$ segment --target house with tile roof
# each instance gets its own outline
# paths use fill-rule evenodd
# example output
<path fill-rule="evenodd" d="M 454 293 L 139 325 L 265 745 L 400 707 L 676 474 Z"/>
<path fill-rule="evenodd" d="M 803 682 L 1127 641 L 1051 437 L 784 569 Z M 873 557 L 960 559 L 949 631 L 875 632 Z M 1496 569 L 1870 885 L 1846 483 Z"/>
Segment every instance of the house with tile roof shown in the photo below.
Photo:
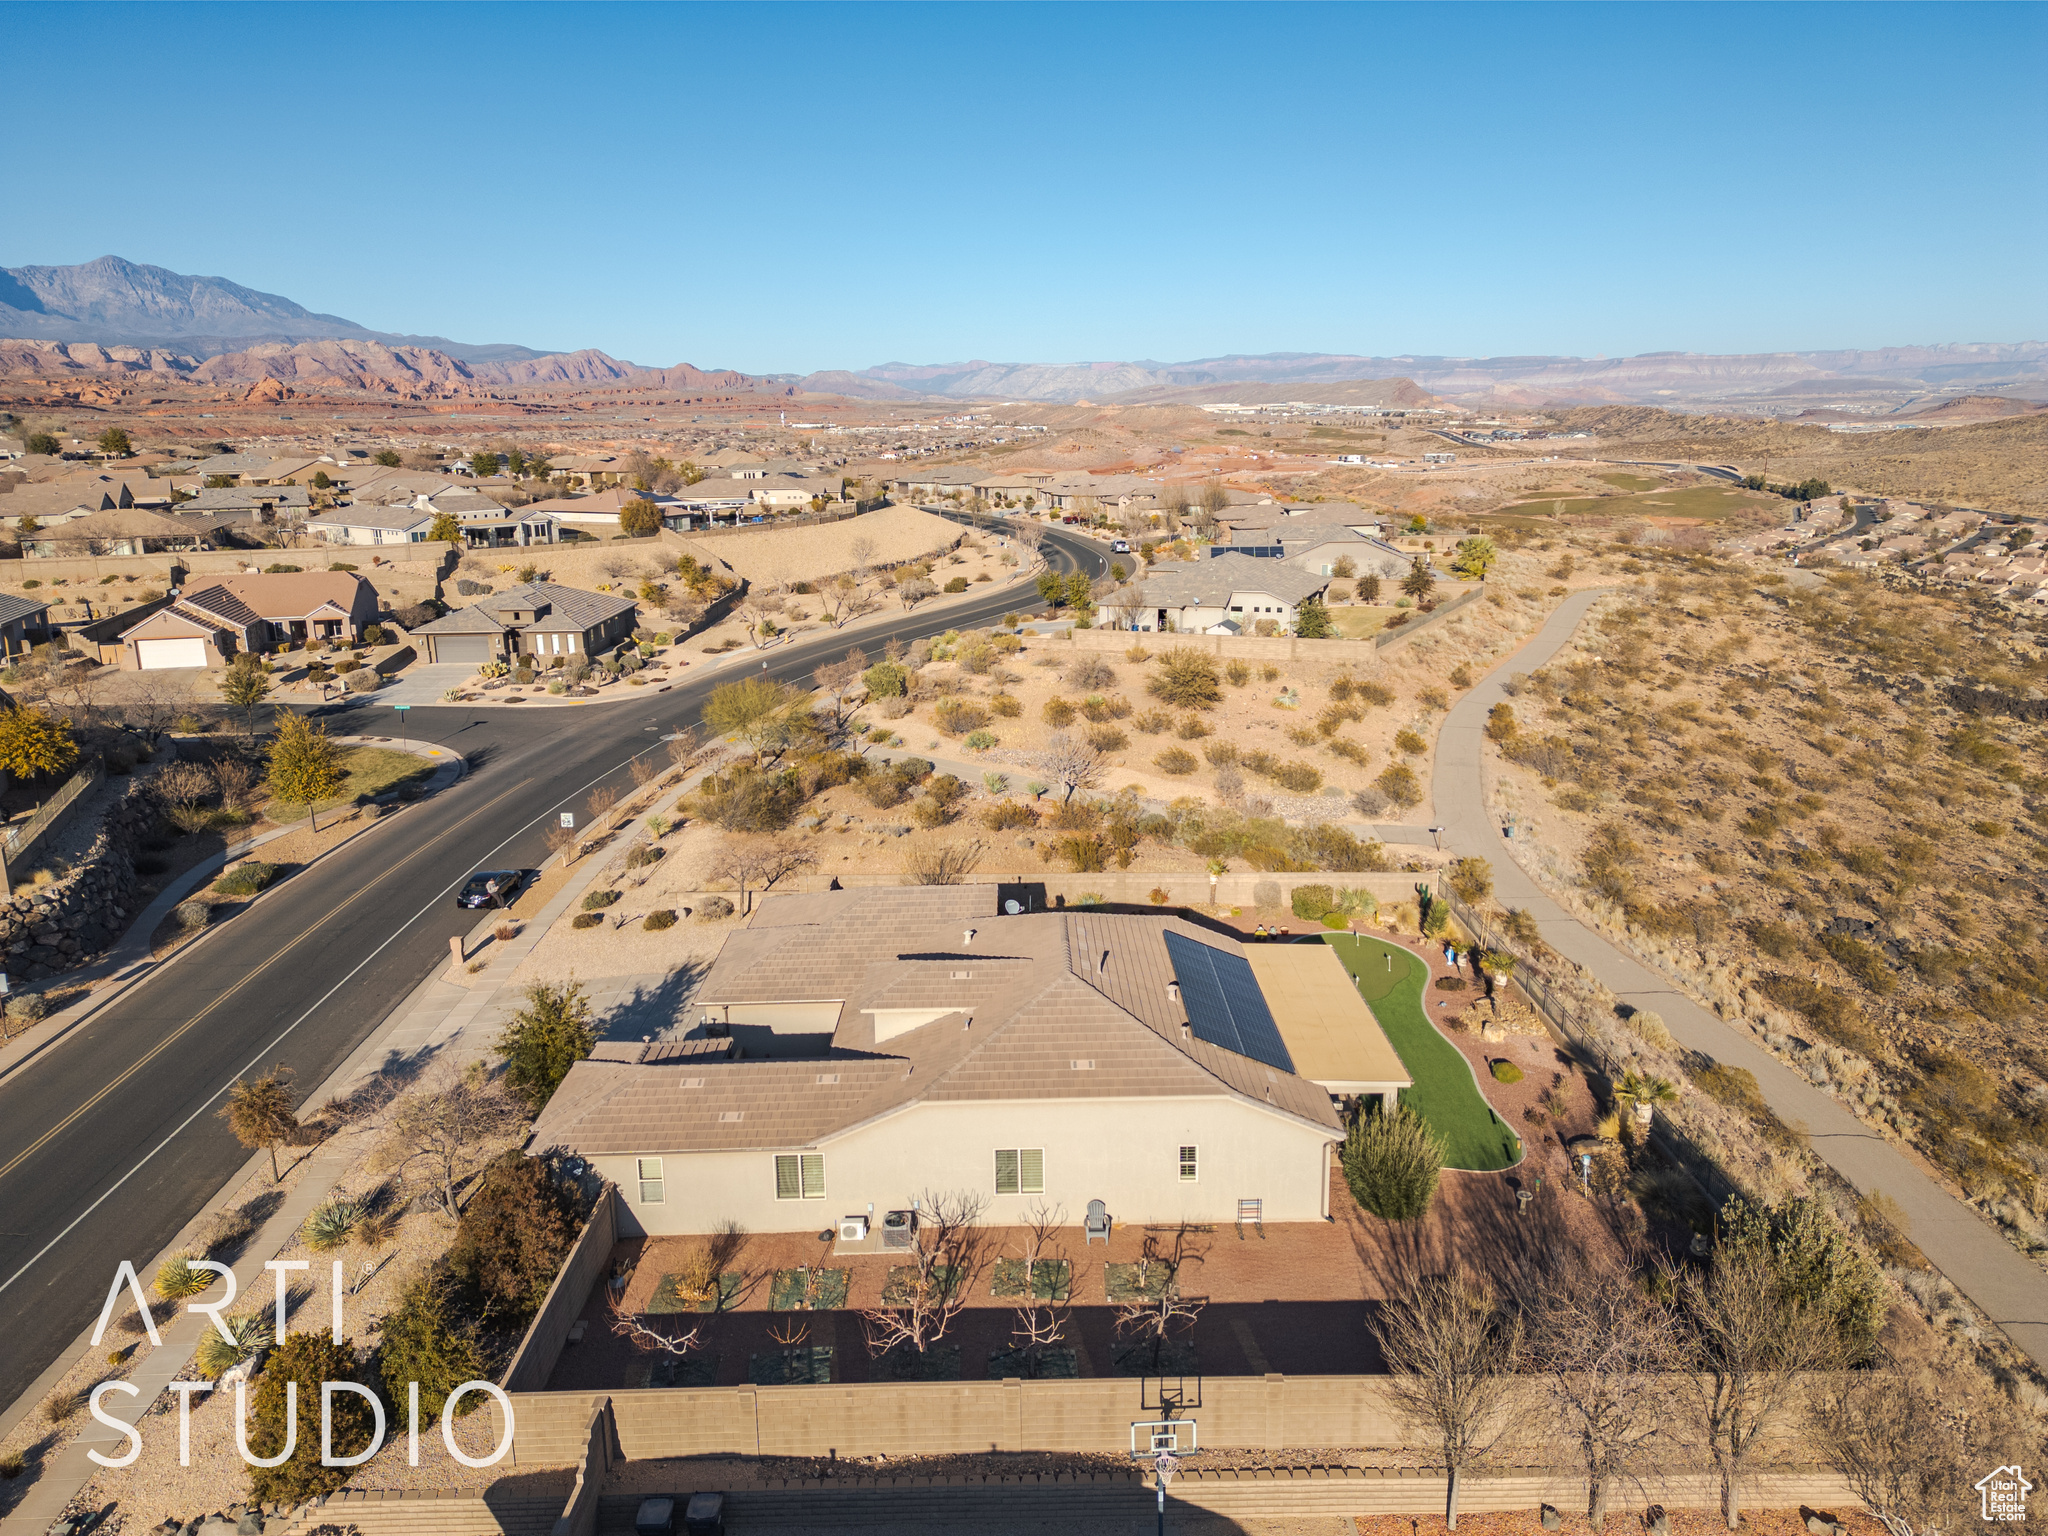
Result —
<path fill-rule="evenodd" d="M 1249 946 L 1179 917 L 1077 910 L 1020 912 L 985 886 L 862 889 L 769 897 L 725 943 L 694 997 L 695 1024 L 676 1042 L 604 1044 L 573 1069 L 538 1118 L 530 1147 L 567 1149 L 592 1161 L 623 1193 L 622 1233 L 703 1233 L 730 1219 L 757 1231 L 804 1230 L 912 1207 L 922 1192 L 970 1191 L 988 1197 L 987 1221 L 1012 1224 L 1040 1200 L 1077 1221 L 1093 1199 L 1121 1223 L 1230 1222 L 1247 1199 L 1271 1222 L 1327 1219 L 1343 1098 L 1394 1095 L 1411 1080 L 1328 945 Z"/>
<path fill-rule="evenodd" d="M 1228 634 L 1252 633 L 1262 620 L 1273 623 L 1279 632 L 1292 632 L 1301 604 L 1327 590 L 1330 576 L 1285 561 L 1225 552 L 1210 559 L 1153 566 L 1136 585 L 1119 591 L 1103 601 L 1104 619 L 1114 627 L 1145 631 Z"/>
<path fill-rule="evenodd" d="M 169 604 L 118 636 L 122 666 L 133 670 L 224 665 L 239 651 L 259 652 L 312 639 L 356 640 L 373 620 L 379 607 L 375 587 L 357 574 L 337 571 L 242 573 L 202 579 Z"/>
<path fill-rule="evenodd" d="M 479 665 L 524 654 L 550 661 L 557 657 L 590 661 L 630 638 L 638 622 L 635 599 L 547 582 L 533 582 L 484 596 L 410 632 L 413 640 L 423 647 L 430 662 L 465 662 Z"/>

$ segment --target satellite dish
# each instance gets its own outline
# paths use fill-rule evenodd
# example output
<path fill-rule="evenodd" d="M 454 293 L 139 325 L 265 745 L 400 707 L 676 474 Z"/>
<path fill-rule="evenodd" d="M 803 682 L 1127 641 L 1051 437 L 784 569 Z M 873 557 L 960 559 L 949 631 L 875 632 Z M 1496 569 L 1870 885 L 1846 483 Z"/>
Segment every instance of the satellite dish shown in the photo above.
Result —
<path fill-rule="evenodd" d="M 1021 904 L 1016 899 L 1007 899 L 1004 904 L 1006 915 L 1019 915 L 1023 909 Z"/>

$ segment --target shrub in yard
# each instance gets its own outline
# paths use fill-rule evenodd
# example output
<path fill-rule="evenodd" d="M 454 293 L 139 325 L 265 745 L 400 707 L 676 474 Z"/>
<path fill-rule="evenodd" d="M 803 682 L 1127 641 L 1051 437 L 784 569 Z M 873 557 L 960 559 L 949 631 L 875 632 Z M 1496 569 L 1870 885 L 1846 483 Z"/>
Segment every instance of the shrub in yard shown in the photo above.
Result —
<path fill-rule="evenodd" d="M 1444 1154 L 1443 1142 L 1411 1109 L 1403 1105 L 1390 1112 L 1370 1110 L 1359 1113 L 1347 1134 L 1341 1161 L 1348 1186 L 1362 1207 L 1387 1220 L 1417 1220 L 1426 1214 L 1437 1187 Z"/>
<path fill-rule="evenodd" d="M 1330 886 L 1322 884 L 1307 884 L 1296 887 L 1292 894 L 1290 907 L 1296 916 L 1310 920 L 1318 920 L 1337 907 L 1337 896 Z"/>
<path fill-rule="evenodd" d="M 1433 985 L 1437 990 L 1448 992 L 1457 992 L 1465 990 L 1468 984 L 1466 978 L 1456 975 L 1443 975 L 1436 978 Z"/>
<path fill-rule="evenodd" d="M 181 1301 L 200 1294 L 215 1283 L 217 1277 L 210 1272 L 196 1267 L 191 1263 L 191 1256 L 180 1254 L 166 1261 L 157 1271 L 152 1287 L 160 1298 L 170 1301 Z"/>
<path fill-rule="evenodd" d="M 1419 780 L 1413 769 L 1405 764 L 1393 764 L 1382 770 L 1373 783 L 1386 800 L 1405 809 L 1419 803 L 1421 796 Z"/>
<path fill-rule="evenodd" d="M 1232 660 L 1225 668 L 1225 677 L 1232 686 L 1241 688 L 1251 680 L 1252 670 L 1248 664 L 1241 660 Z"/>
<path fill-rule="evenodd" d="M 1077 712 L 1074 705 L 1066 699 L 1055 697 L 1047 700 L 1042 707 L 1041 716 L 1045 723 L 1056 728 L 1063 728 L 1071 724 L 1075 718 Z"/>
<path fill-rule="evenodd" d="M 1018 718 L 1022 712 L 1022 703 L 1012 695 L 1005 693 L 999 693 L 989 696 L 988 706 L 993 715 L 1002 718 Z"/>
<path fill-rule="evenodd" d="M 13 1480 L 20 1477 L 26 1469 L 26 1458 L 20 1450 L 0 1454 L 0 1480 Z"/>
<path fill-rule="evenodd" d="M 966 577 L 957 575 L 946 581 L 943 591 L 950 594 L 964 592 L 968 589 L 969 583 Z"/>
<path fill-rule="evenodd" d="M 382 680 L 377 672 L 368 667 L 348 673 L 346 680 L 349 691 L 356 693 L 367 693 L 376 690 Z"/>
<path fill-rule="evenodd" d="M 61 1388 L 45 1398 L 40 1411 L 45 1422 L 54 1425 L 66 1422 L 75 1416 L 86 1403 L 86 1395 L 75 1391 Z"/>
<path fill-rule="evenodd" d="M 712 896 L 705 899 L 697 915 L 704 920 L 720 920 L 732 916 L 735 909 L 733 903 L 728 899 L 721 896 Z"/>
<path fill-rule="evenodd" d="M 1401 752 L 1408 755 L 1418 755 L 1427 751 L 1427 742 L 1420 734 L 1409 728 L 1403 727 L 1394 737 L 1394 746 Z"/>
<path fill-rule="evenodd" d="M 1179 739 L 1189 741 L 1202 739 L 1214 734 L 1213 729 L 1196 714 L 1190 713 L 1181 717 L 1175 728 L 1175 734 Z"/>
<path fill-rule="evenodd" d="M 677 913 L 671 909 L 660 909 L 648 913 L 643 922 L 643 928 L 647 931 L 661 931 L 674 926 L 677 920 Z"/>
<path fill-rule="evenodd" d="M 47 999 L 40 993 L 24 992 L 11 995 L 6 1001 L 5 1016 L 10 1023 L 17 1026 L 32 1025 L 46 1016 L 48 1009 Z"/>
<path fill-rule="evenodd" d="M 1383 707 L 1391 704 L 1395 697 L 1392 689 L 1377 681 L 1367 680 L 1354 682 L 1352 686 L 1352 695 L 1370 705 Z"/>
<path fill-rule="evenodd" d="M 1089 728 L 1084 734 L 1089 744 L 1098 750 L 1107 752 L 1124 750 L 1129 744 L 1129 738 L 1123 731 L 1112 725 L 1098 725 Z"/>
<path fill-rule="evenodd" d="M 1335 930 L 1345 930 L 1349 928 L 1350 918 L 1342 912 L 1333 911 L 1323 915 L 1321 922 L 1325 928 Z"/>
<path fill-rule="evenodd" d="M 1490 1065 L 1490 1073 L 1495 1080 L 1504 1084 L 1513 1084 L 1523 1080 L 1524 1074 L 1520 1068 L 1511 1062 L 1504 1060 L 1495 1060 Z"/>
<path fill-rule="evenodd" d="M 1036 815 L 1031 807 L 1019 801 L 1005 799 L 985 809 L 982 815 L 982 821 L 987 828 L 993 831 L 1001 831 L 1016 827 L 1036 825 Z"/>
<path fill-rule="evenodd" d="M 871 697 L 878 698 L 898 696 L 906 693 L 909 673 L 907 668 L 893 661 L 884 661 L 866 669 L 862 676 L 863 683 Z"/>
<path fill-rule="evenodd" d="M 980 751 L 988 750 L 997 744 L 998 738 L 992 733 L 986 730 L 976 730 L 969 733 L 963 740 L 963 744 L 971 750 Z"/>
<path fill-rule="evenodd" d="M 215 893 L 232 896 L 254 896 L 268 887 L 280 872 L 277 865 L 253 860 L 240 866 L 215 882 L 212 888 Z"/>
<path fill-rule="evenodd" d="M 604 921 L 602 914 L 597 912 L 584 912 L 576 915 L 572 920 L 572 929 L 581 930 L 597 926 Z"/>
<path fill-rule="evenodd" d="M 1453 893 L 1466 903 L 1476 903 L 1492 893 L 1493 879 L 1489 861 L 1480 857 L 1462 857 L 1453 862 L 1448 871 L 1448 882 Z"/>
<path fill-rule="evenodd" d="M 657 846 L 647 845 L 638 845 L 630 850 L 624 862 L 627 869 L 637 869 L 657 862 L 665 855 L 665 850 Z"/>
<path fill-rule="evenodd" d="M 415 1277 L 402 1292 L 398 1306 L 382 1318 L 378 1368 L 388 1396 L 394 1403 L 406 1403 L 411 1382 L 418 1382 L 423 1417 L 438 1417 L 454 1387 L 485 1375 L 485 1363 L 472 1332 L 452 1320 L 446 1297 L 429 1272 Z M 473 1392 L 456 1405 L 458 1417 L 470 1412 L 484 1400 Z"/>
<path fill-rule="evenodd" d="M 1193 772 L 1197 766 L 1197 760 L 1191 752 L 1177 746 L 1167 748 L 1155 756 L 1154 764 L 1162 773 L 1178 776 Z"/>
<path fill-rule="evenodd" d="M 360 1202 L 338 1199 L 324 1202 L 310 1213 L 304 1225 L 304 1231 L 308 1247 L 319 1252 L 329 1251 L 347 1243 L 366 1214 L 366 1209 Z"/>
<path fill-rule="evenodd" d="M 353 1344 L 335 1344 L 328 1330 L 318 1329 L 289 1335 L 271 1352 L 257 1381 L 250 1413 L 248 1440 L 253 1455 L 266 1458 L 281 1453 L 286 1442 L 287 1382 L 296 1383 L 298 1432 L 291 1456 L 276 1468 L 250 1467 L 249 1489 L 251 1501 L 295 1502 L 334 1492 L 351 1478 L 348 1468 L 322 1466 L 320 1423 L 321 1382 L 354 1380 L 360 1365 Z M 373 1429 L 371 1405 L 356 1393 L 335 1392 L 330 1417 L 333 1455 L 341 1458 L 358 1454 L 369 1446 Z"/>
<path fill-rule="evenodd" d="M 214 1380 L 247 1356 L 271 1348 L 275 1342 L 273 1325 L 267 1320 L 267 1314 L 260 1309 L 222 1319 L 233 1341 L 222 1338 L 218 1331 L 209 1326 L 203 1334 L 195 1356 L 201 1375 Z"/>
<path fill-rule="evenodd" d="M 526 1004 L 509 1019 L 495 1046 L 506 1061 L 504 1084 L 507 1092 L 538 1114 L 575 1062 L 588 1056 L 597 1038 L 582 988 L 572 981 L 559 986 L 538 982 L 525 989 Z"/>
<path fill-rule="evenodd" d="M 445 1262 L 458 1291 L 466 1294 L 474 1313 L 503 1324 L 524 1322 L 538 1309 L 574 1239 L 584 1213 L 575 1186 L 557 1177 L 557 1164 L 549 1159 L 527 1157 L 513 1150 L 486 1169 L 475 1195 L 463 1212 Z"/>
<path fill-rule="evenodd" d="M 964 699 L 950 698 L 941 701 L 933 710 L 934 723 L 948 735 L 959 736 L 985 727 L 991 719 L 990 713 L 978 702 Z"/>
<path fill-rule="evenodd" d="M 618 890 L 598 890 L 585 895 L 582 905 L 585 912 L 597 912 L 614 904 L 622 897 Z"/>

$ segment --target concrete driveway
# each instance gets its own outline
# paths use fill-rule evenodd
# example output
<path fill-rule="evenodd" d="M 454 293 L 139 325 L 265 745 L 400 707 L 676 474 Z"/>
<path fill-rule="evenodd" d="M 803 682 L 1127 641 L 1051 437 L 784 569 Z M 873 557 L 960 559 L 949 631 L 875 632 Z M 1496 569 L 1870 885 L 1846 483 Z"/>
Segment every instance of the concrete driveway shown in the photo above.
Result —
<path fill-rule="evenodd" d="M 474 664 L 457 663 L 416 664 L 407 670 L 393 683 L 377 691 L 371 698 L 376 705 L 387 706 L 400 704 L 418 706 L 443 704 L 445 692 L 475 675 Z"/>

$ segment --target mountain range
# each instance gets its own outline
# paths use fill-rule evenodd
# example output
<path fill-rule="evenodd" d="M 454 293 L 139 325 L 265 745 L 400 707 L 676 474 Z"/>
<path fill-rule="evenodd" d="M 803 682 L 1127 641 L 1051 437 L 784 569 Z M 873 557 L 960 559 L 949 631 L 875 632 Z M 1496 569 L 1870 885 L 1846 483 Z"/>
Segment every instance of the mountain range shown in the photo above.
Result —
<path fill-rule="evenodd" d="M 1573 404 L 1713 405 L 1785 414 L 1816 408 L 1919 410 L 1962 393 L 2048 398 L 2048 344 L 2026 342 L 1722 355 L 1664 352 L 1624 358 L 1383 356 L 1297 352 L 1227 355 L 1174 363 L 1145 360 L 1053 364 L 968 361 L 946 364 L 901 364 L 793 375 L 644 367 L 591 349 L 555 354 L 509 343 L 477 344 L 384 332 L 219 278 L 192 276 L 107 255 L 84 265 L 0 268 L 0 339 L 0 376 L 157 373 L 213 384 L 278 382 L 287 386 L 364 389 L 411 395 L 479 393 L 499 389 L 621 385 L 671 391 L 803 391 L 877 400 L 955 399 L 1057 403 L 1174 404 L 1302 400 L 1354 404 L 1425 404 L 1430 396 L 1475 408 Z"/>

